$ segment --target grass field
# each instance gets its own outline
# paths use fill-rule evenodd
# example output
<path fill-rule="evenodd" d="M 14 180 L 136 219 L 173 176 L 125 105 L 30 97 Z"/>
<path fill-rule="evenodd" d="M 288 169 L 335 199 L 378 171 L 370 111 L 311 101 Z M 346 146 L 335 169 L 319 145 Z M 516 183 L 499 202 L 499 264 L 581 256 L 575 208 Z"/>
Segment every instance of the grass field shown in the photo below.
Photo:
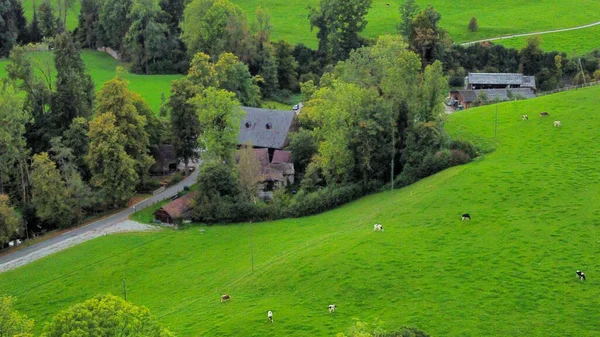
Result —
<path fill-rule="evenodd" d="M 127 280 L 127 299 L 148 308 L 178 336 L 332 336 L 347 329 L 356 318 L 369 322 L 380 318 L 387 329 L 413 324 L 435 336 L 571 336 L 600 336 L 600 263 L 596 255 L 600 248 L 600 208 L 598 160 L 600 145 L 596 108 L 600 102 L 600 86 L 530 100 L 499 104 L 496 139 L 494 105 L 454 114 L 447 123 L 451 134 L 494 145 L 497 150 L 470 164 L 450 169 L 401 190 L 372 195 L 322 215 L 249 225 L 194 227 L 181 231 L 164 230 L 158 233 L 125 234 L 102 237 L 15 270 L 0 274 L 0 292 L 19 297 L 17 308 L 36 320 L 38 330 L 56 311 L 100 293 L 122 294 L 122 278 Z M 589 278 L 585 284 L 577 281 L 574 271 L 582 268 Z M 221 293 L 229 293 L 233 299 L 224 305 L 218 301 Z M 386 232 L 372 232 L 373 222 L 383 223 Z M 253 238 L 254 269 L 251 273 L 250 230 Z M 461 223 L 460 214 L 468 211 L 474 220 Z M 274 311 L 275 324 L 267 323 L 266 310 Z M 327 305 L 333 303 L 339 307 L 335 314 L 327 314 Z M 550 111 L 551 118 L 537 118 L 538 111 Z M 552 120 L 562 120 L 563 128 L 553 128 Z M 521 121 L 520 114 L 529 114 L 530 121 Z"/>
<path fill-rule="evenodd" d="M 80 5 L 79 1 L 75 1 L 74 8 L 68 11 L 67 16 L 67 28 L 72 31 L 78 24 L 78 16 L 80 9 Z M 28 23 L 31 22 L 33 15 L 33 3 L 35 2 L 37 8 L 43 1 L 25 0 L 21 0 L 23 5 L 24 13 Z M 49 2 L 53 7 L 55 16 L 59 17 L 58 16 L 58 9 L 56 0 L 50 0 Z"/>
<path fill-rule="evenodd" d="M 600 26 L 596 26 L 580 30 L 540 35 L 542 42 L 540 46 L 544 51 L 558 51 L 565 52 L 570 56 L 577 55 L 581 55 L 596 49 L 600 49 L 600 41 L 598 38 L 600 35 Z M 505 39 L 492 42 L 502 44 L 509 47 L 520 49 L 526 46 L 527 41 L 527 37 L 518 37 L 520 38 Z"/>
<path fill-rule="evenodd" d="M 161 94 L 164 93 L 167 99 L 170 95 L 171 81 L 183 77 L 180 75 L 139 75 L 129 73 L 125 77 L 129 82 L 129 89 L 138 93 L 147 101 L 154 111 L 158 112 L 161 102 Z M 99 91 L 103 83 L 113 78 L 116 74 L 116 69 L 121 64 L 106 53 L 86 50 L 82 52 L 82 58 L 86 65 L 87 70 L 90 74 L 96 86 L 96 90 Z M 6 77 L 5 65 L 10 61 L 4 60 L 0 60 L 0 79 Z M 33 53 L 34 57 L 41 57 L 42 53 Z"/>
<path fill-rule="evenodd" d="M 462 42 L 517 33 L 533 32 L 551 29 L 571 27 L 594 22 L 600 20 L 600 2 L 595 0 L 572 0 L 564 1 L 544 0 L 532 1 L 528 0 L 466 1 L 428 0 L 417 0 L 422 9 L 431 3 L 442 15 L 441 26 L 449 31 L 454 41 Z M 246 11 L 253 20 L 256 7 L 260 5 L 270 10 L 273 29 L 273 39 L 284 39 L 294 44 L 300 42 L 316 48 L 316 32 L 310 32 L 307 5 L 317 5 L 319 0 L 231 0 Z M 384 33 L 395 33 L 400 17 L 398 10 L 401 1 L 373 0 L 373 5 L 367 17 L 368 24 L 364 34 L 369 37 L 375 37 Z M 479 21 L 479 31 L 475 33 L 468 31 L 467 24 L 474 15 Z"/>

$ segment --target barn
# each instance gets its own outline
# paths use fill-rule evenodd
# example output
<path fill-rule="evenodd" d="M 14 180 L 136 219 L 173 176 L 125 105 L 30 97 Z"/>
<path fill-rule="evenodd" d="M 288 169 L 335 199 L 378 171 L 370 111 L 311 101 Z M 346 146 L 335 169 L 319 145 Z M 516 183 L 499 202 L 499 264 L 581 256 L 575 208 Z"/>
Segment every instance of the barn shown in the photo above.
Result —
<path fill-rule="evenodd" d="M 191 192 L 171 202 L 154 212 L 155 219 L 164 223 L 172 224 L 177 223 L 185 219 L 189 219 L 191 216 L 191 212 L 195 204 L 194 200 L 197 193 L 195 192 Z"/>

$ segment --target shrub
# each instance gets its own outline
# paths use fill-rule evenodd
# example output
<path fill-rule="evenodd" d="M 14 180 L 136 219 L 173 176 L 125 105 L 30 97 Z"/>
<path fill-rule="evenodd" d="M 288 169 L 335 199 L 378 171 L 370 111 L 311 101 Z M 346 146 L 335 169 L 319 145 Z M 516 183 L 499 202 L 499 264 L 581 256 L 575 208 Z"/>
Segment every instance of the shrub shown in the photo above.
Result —
<path fill-rule="evenodd" d="M 596 81 L 600 81 L 600 69 L 596 70 L 593 74 L 594 80 Z"/>
<path fill-rule="evenodd" d="M 457 140 L 453 140 L 449 145 L 449 149 L 452 150 L 460 150 L 470 156 L 470 158 L 474 158 L 478 156 L 478 151 L 474 144 L 471 142 L 466 140 L 458 139 Z"/>
<path fill-rule="evenodd" d="M 449 167 L 465 164 L 470 162 L 471 158 L 468 154 L 463 151 L 458 149 L 453 149 L 455 150 L 450 150 L 450 156 L 448 160 Z"/>

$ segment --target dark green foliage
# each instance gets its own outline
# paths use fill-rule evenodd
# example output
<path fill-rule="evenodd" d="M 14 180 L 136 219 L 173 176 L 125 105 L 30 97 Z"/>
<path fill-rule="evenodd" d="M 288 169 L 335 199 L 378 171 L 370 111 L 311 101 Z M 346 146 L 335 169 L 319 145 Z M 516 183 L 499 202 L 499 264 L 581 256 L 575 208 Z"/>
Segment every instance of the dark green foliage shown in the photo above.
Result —
<path fill-rule="evenodd" d="M 99 15 L 98 30 L 98 36 L 99 44 L 119 51 L 123 51 L 123 40 L 131 24 L 131 19 L 129 18 L 129 14 L 132 4 L 132 0 L 105 0 L 102 5 Z"/>
<path fill-rule="evenodd" d="M 402 35 L 407 38 L 410 36 L 412 29 L 412 22 L 414 18 L 419 11 L 419 6 L 415 2 L 415 0 L 405 0 L 400 6 L 399 10 L 401 15 L 401 22 L 397 25 L 398 32 Z"/>
<path fill-rule="evenodd" d="M 534 75 L 540 72 L 542 67 L 543 53 L 539 46 L 541 42 L 539 36 L 538 36 L 527 39 L 527 46 L 520 51 L 520 71 L 525 75 Z"/>
<path fill-rule="evenodd" d="M 218 197 L 234 197 L 239 193 L 239 188 L 236 177 L 235 177 L 231 168 L 216 161 L 207 161 L 201 166 L 198 178 L 198 182 L 200 194 L 209 198 Z"/>
<path fill-rule="evenodd" d="M 372 0 L 321 0 L 318 8 L 309 7 L 309 17 L 311 25 L 311 29 L 316 27 L 318 30 L 317 37 L 319 41 L 318 51 L 322 59 L 327 63 L 334 61 L 343 60 L 347 58 L 351 50 L 356 49 L 364 45 L 363 41 L 359 34 L 366 27 L 367 23 L 365 17 L 371 5 Z"/>
<path fill-rule="evenodd" d="M 41 32 L 44 37 L 52 37 L 56 35 L 57 31 L 57 26 L 56 24 L 57 20 L 53 9 L 48 2 L 43 2 L 38 6 L 39 18 L 39 23 Z"/>
<path fill-rule="evenodd" d="M 314 50 L 308 47 L 303 44 L 297 44 L 294 48 L 292 54 L 298 64 L 297 72 L 301 79 L 304 74 L 322 75 L 323 70 L 323 66 L 320 59 L 319 59 L 317 51 Z M 300 80 L 301 83 L 305 81 Z M 316 80 L 315 83 L 319 83 Z"/>
<path fill-rule="evenodd" d="M 419 54 L 422 60 L 424 66 L 442 58 L 446 48 L 450 43 L 450 39 L 446 31 L 438 26 L 441 19 L 441 14 L 430 6 L 418 14 L 413 20 L 411 24 L 411 32 L 408 39 L 412 50 Z"/>
<path fill-rule="evenodd" d="M 78 19 L 78 32 L 77 36 L 79 41 L 84 48 L 96 49 L 98 46 L 98 35 L 97 37 L 99 20 L 99 14 L 102 3 L 100 0 L 81 0 L 81 7 Z"/>
<path fill-rule="evenodd" d="M 41 41 L 43 36 L 42 35 L 40 28 L 36 10 L 34 6 L 33 17 L 30 25 L 28 28 L 28 32 L 29 42 L 33 43 L 37 43 Z"/>
<path fill-rule="evenodd" d="M 85 73 L 85 65 L 80 55 L 81 51 L 78 43 L 74 42 L 72 36 L 67 33 L 58 35 L 55 42 L 55 65 L 57 73 L 56 82 L 56 91 L 53 95 L 52 100 L 52 117 L 54 125 L 58 130 L 64 131 L 70 126 L 73 119 L 77 117 L 82 117 L 86 118 L 91 116 L 95 93 L 94 86 L 90 75 Z"/>
<path fill-rule="evenodd" d="M 18 0 L 4 0 L 0 2 L 0 58 L 7 57 L 9 54 L 12 48 L 16 43 L 19 36 L 19 19 L 15 12 L 17 5 L 16 6 Z"/>
<path fill-rule="evenodd" d="M 451 150 L 460 150 L 472 158 L 474 158 L 478 156 L 478 151 L 474 144 L 467 140 L 458 139 L 456 140 L 452 140 L 449 145 L 448 148 Z"/>
<path fill-rule="evenodd" d="M 296 172 L 303 173 L 306 169 L 312 158 L 318 152 L 318 144 L 310 131 L 305 129 L 300 129 L 299 131 L 290 135 L 290 142 L 288 149 L 292 154 L 293 161 Z"/>
<path fill-rule="evenodd" d="M 84 158 L 88 152 L 89 146 L 89 125 L 87 120 L 82 117 L 76 117 L 72 122 L 69 128 L 64 132 L 63 139 L 63 144 L 67 147 L 71 149 L 75 164 L 81 174 L 83 179 L 87 181 L 90 177 L 90 173 Z"/>
<path fill-rule="evenodd" d="M 298 69 L 298 64 L 293 55 L 294 47 L 290 44 L 283 40 L 273 43 L 275 60 L 277 65 L 277 80 L 280 88 L 289 90 L 296 93 L 299 89 L 297 67 Z"/>
<path fill-rule="evenodd" d="M 23 9 L 21 1 L 13 0 L 13 15 L 15 19 L 17 31 L 18 31 L 17 42 L 20 44 L 30 43 L 30 39 L 26 20 L 24 16 Z"/>

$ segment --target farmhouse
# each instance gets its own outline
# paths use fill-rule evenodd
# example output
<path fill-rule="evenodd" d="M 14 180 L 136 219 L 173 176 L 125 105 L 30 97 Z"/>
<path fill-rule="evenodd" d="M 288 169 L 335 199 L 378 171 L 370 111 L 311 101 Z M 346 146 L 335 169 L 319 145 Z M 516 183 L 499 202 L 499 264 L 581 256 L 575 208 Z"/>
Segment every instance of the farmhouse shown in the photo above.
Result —
<path fill-rule="evenodd" d="M 475 90 L 480 89 L 495 89 L 518 88 L 530 88 L 535 92 L 536 88 L 534 76 L 525 76 L 519 73 L 469 73 L 467 77 L 465 77 L 465 89 Z"/>
<path fill-rule="evenodd" d="M 295 171 L 290 152 L 281 150 L 275 150 L 272 159 L 269 159 L 269 153 L 267 148 L 255 148 L 254 151 L 255 156 L 260 165 L 260 172 L 258 196 L 263 199 L 267 200 L 272 199 L 273 191 L 277 189 L 294 183 Z"/>
<path fill-rule="evenodd" d="M 254 148 L 264 148 L 268 150 L 269 162 L 272 160 L 276 150 L 281 150 L 290 143 L 288 135 L 296 126 L 296 112 L 292 111 L 254 108 L 250 107 L 242 107 L 247 114 L 241 121 L 238 143 L 240 146 L 250 142 Z"/>
<path fill-rule="evenodd" d="M 516 88 L 512 89 L 491 89 L 469 90 L 454 90 L 450 92 L 450 105 L 459 110 L 463 109 L 467 109 L 473 106 L 473 105 L 477 100 L 478 96 L 485 94 L 488 102 L 495 101 L 505 101 L 515 99 L 527 99 L 536 97 L 534 90 L 530 88 Z"/>
<path fill-rule="evenodd" d="M 191 192 L 171 202 L 154 212 L 155 220 L 158 220 L 164 223 L 173 224 L 185 219 L 190 218 L 191 214 L 191 211 L 194 206 L 194 199 L 197 194 L 196 192 Z"/>

